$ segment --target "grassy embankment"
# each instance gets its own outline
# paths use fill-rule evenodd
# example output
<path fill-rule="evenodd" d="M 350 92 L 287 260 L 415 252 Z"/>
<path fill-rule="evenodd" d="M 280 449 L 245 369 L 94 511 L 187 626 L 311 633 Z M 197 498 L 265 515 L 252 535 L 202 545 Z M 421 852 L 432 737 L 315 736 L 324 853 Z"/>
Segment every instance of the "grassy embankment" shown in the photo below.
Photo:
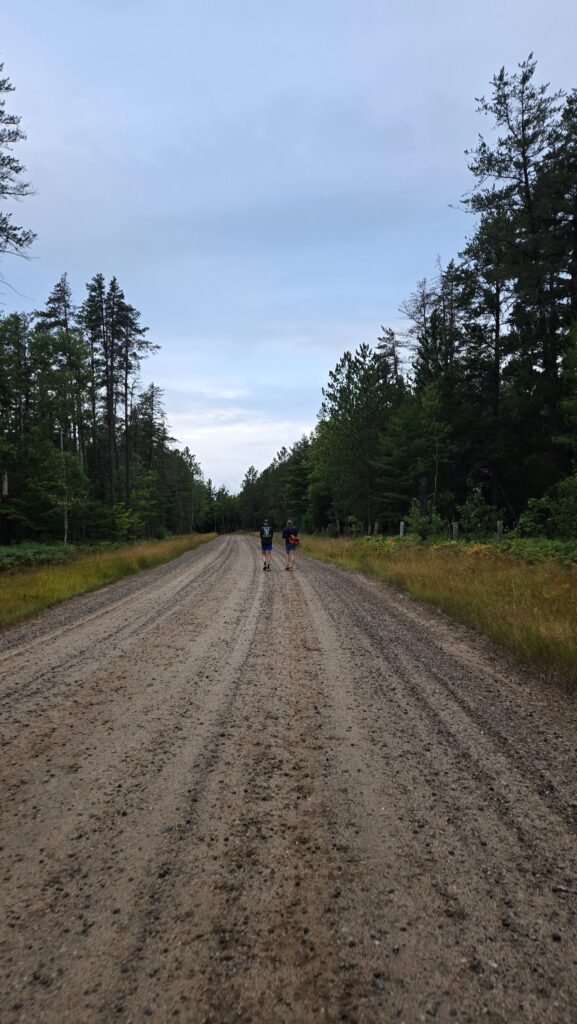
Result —
<path fill-rule="evenodd" d="M 577 682 L 577 564 L 553 546 L 550 551 L 558 558 L 548 556 L 546 545 L 520 543 L 508 550 L 493 544 L 444 542 L 436 544 L 421 544 L 410 541 L 356 539 L 352 540 L 304 537 L 301 549 L 303 553 L 325 561 L 365 572 L 398 586 L 414 597 L 439 607 L 454 618 L 477 629 L 513 653 L 520 661 L 573 683 Z"/>
<path fill-rule="evenodd" d="M 147 568 L 167 562 L 214 538 L 215 534 L 176 536 L 160 541 L 143 541 L 132 545 L 94 553 L 76 553 L 73 559 L 56 565 L 45 565 L 35 568 L 3 572 L 0 576 L 0 626 L 7 626 L 23 620 L 50 606 L 82 593 L 94 590 Z"/>

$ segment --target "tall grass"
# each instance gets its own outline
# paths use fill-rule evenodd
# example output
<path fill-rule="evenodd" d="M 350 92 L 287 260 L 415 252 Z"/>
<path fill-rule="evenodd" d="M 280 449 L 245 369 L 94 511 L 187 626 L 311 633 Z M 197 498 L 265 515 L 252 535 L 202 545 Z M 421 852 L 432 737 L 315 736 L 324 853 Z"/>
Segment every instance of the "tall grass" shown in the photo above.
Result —
<path fill-rule="evenodd" d="M 133 545 L 93 554 L 79 554 L 73 561 L 62 564 L 4 573 L 0 577 L 0 627 L 17 623 L 52 605 L 56 604 L 76 595 L 97 589 L 146 568 L 167 562 L 214 538 L 215 534 L 177 536 L 161 541 L 143 541 Z"/>
<path fill-rule="evenodd" d="M 509 552 L 501 551 L 489 544 L 464 544 L 447 542 L 434 546 L 408 542 L 312 538 L 306 537 L 301 546 L 303 553 L 328 562 L 363 571 L 400 587 L 412 596 L 441 608 L 454 618 L 479 630 L 510 651 L 521 661 L 573 682 L 577 682 L 577 565 L 562 565 L 550 557 L 534 564 Z"/>

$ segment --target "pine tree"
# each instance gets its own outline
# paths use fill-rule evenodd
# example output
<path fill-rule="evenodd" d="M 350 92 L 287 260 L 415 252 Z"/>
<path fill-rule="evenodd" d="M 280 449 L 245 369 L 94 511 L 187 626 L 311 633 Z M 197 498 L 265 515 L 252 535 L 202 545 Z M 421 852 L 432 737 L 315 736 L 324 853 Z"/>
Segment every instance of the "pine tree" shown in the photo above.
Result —
<path fill-rule="evenodd" d="M 567 96 L 560 120 L 554 132 L 553 144 L 542 174 L 542 188 L 546 195 L 548 203 L 547 213 L 561 267 L 558 296 L 563 312 L 563 327 L 567 332 L 577 321 L 577 88 Z"/>
<path fill-rule="evenodd" d="M 78 320 L 87 342 L 89 353 L 89 388 L 91 469 L 94 480 L 98 475 L 98 490 L 103 498 L 106 490 L 104 482 L 101 478 L 98 449 L 99 432 L 98 407 L 104 374 L 104 352 L 107 345 L 106 289 L 104 277 L 100 272 L 94 276 L 86 286 L 88 294 L 79 311 Z M 108 495 L 112 499 L 111 487 Z"/>
<path fill-rule="evenodd" d="M 492 215 L 499 214 L 508 225 L 507 242 L 510 254 L 510 269 L 514 284 L 514 302 L 511 314 L 521 344 L 526 348 L 528 357 L 538 369 L 540 379 L 535 381 L 541 404 L 541 416 L 547 418 L 553 430 L 556 422 L 556 407 L 559 395 L 560 343 L 556 305 L 556 278 L 560 269 L 559 257 L 550 228 L 548 193 L 542 187 L 542 170 L 553 145 L 560 107 L 561 92 L 550 94 L 548 84 L 538 85 L 534 82 L 536 63 L 531 53 L 514 74 L 507 73 L 503 67 L 493 79 L 491 99 L 481 98 L 479 110 L 493 118 L 500 135 L 492 147 L 483 137 L 471 157 L 470 168 L 477 181 L 477 188 L 463 199 L 473 212 Z"/>
<path fill-rule="evenodd" d="M 63 274 L 52 291 L 43 309 L 35 312 L 35 333 L 37 337 L 43 336 L 50 347 L 55 380 L 54 387 L 59 396 L 60 413 L 58 421 L 67 443 L 78 456 L 80 463 L 84 464 L 85 453 L 88 392 L 90 379 L 87 362 L 88 350 L 81 331 L 77 324 L 77 312 L 72 301 L 72 296 L 66 273 Z"/>
<path fill-rule="evenodd" d="M 20 116 L 6 112 L 4 95 L 15 90 L 7 77 L 0 77 L 0 200 L 11 202 L 32 194 L 31 186 L 21 178 L 25 169 L 18 159 L 13 155 L 12 150 L 15 145 L 26 138 L 20 127 Z M 14 225 L 12 221 L 12 213 L 0 211 L 0 252 L 15 255 L 23 255 L 36 236 L 29 230 Z M 0 76 L 2 75 L 4 65 L 0 63 Z"/>

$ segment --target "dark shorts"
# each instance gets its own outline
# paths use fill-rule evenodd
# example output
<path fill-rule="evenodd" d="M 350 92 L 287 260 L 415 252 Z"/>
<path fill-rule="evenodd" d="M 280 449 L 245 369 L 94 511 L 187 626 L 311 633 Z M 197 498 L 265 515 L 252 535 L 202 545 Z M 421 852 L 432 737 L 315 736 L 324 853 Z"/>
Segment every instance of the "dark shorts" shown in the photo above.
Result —
<path fill-rule="evenodd" d="M 285 547 L 287 552 L 294 551 L 296 550 L 296 546 L 287 542 L 286 541 Z"/>
<path fill-rule="evenodd" d="M 266 542 L 268 543 L 261 542 L 261 545 L 262 551 L 272 551 L 272 542 Z"/>

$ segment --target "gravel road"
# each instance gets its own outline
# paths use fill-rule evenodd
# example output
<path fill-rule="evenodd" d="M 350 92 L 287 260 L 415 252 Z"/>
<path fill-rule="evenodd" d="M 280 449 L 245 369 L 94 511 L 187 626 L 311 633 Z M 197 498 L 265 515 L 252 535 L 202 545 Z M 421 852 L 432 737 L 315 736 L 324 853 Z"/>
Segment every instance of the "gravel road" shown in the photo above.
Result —
<path fill-rule="evenodd" d="M 217 539 L 176 561 L 59 607 L 0 636 L 2 751 L 0 846 L 0 1018 L 3 1024 L 181 1021 L 187 1024 L 307 1024 L 311 1022 L 523 1022 L 573 1024 L 577 1021 L 577 699 L 514 669 L 489 643 L 379 582 L 300 557 L 292 574 L 275 551 L 271 573 L 263 573 L 257 543 L 247 536 Z"/>

